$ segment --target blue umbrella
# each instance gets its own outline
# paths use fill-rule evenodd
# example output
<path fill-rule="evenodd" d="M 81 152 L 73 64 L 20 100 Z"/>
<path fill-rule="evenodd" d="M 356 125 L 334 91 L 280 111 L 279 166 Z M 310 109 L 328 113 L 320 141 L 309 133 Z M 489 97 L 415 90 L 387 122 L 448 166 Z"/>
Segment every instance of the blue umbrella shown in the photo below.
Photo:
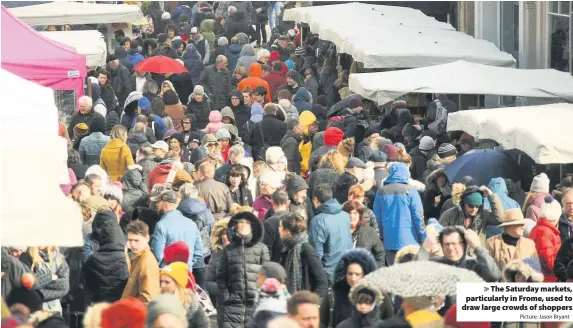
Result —
<path fill-rule="evenodd" d="M 445 168 L 445 173 L 451 183 L 459 182 L 465 176 L 469 176 L 473 177 L 479 186 L 488 184 L 491 179 L 497 177 L 510 178 L 515 181 L 519 180 L 520 170 L 518 164 L 509 156 L 503 152 L 491 149 L 474 149 L 459 157 Z"/>

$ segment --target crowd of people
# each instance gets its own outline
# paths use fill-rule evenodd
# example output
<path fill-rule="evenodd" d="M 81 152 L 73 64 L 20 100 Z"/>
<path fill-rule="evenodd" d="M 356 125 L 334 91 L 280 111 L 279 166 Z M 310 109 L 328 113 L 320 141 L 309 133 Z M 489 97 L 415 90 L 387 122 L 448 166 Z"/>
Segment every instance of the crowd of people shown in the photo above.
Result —
<path fill-rule="evenodd" d="M 403 99 L 396 99 L 387 113 L 373 119 L 367 110 L 374 105 L 348 90 L 348 72 L 340 67 L 334 49 L 311 34 L 303 39 L 301 28 L 280 30 L 281 2 L 237 1 L 209 3 L 200 1 L 191 7 L 184 5 L 163 11 L 157 1 L 143 8 L 149 21 L 137 39 L 115 33 L 119 45 L 108 58 L 107 67 L 92 68 L 88 95 L 79 99 L 79 109 L 69 122 L 60 122 L 60 134 L 69 139 L 68 164 L 70 183 L 60 188 L 81 207 L 83 218 L 83 247 L 18 246 L 2 247 L 2 327 L 108 327 L 284 328 L 371 327 L 560 327 L 558 323 L 457 323 L 455 299 L 449 295 L 400 296 L 360 282 L 364 276 L 381 268 L 416 261 L 429 261 L 473 271 L 486 282 L 573 282 L 573 182 L 569 176 L 556 186 L 545 173 L 537 172 L 526 194 L 513 180 L 498 176 L 483 187 L 470 175 L 457 182 L 449 179 L 444 168 L 477 146 L 473 136 L 446 134 L 444 113 L 456 110 L 456 104 L 442 96 L 431 102 L 421 118 Z M 132 71 L 139 61 L 157 54 L 174 58 L 189 70 L 181 74 L 160 74 Z M 267 41 L 266 25 L 269 21 L 272 33 Z"/>

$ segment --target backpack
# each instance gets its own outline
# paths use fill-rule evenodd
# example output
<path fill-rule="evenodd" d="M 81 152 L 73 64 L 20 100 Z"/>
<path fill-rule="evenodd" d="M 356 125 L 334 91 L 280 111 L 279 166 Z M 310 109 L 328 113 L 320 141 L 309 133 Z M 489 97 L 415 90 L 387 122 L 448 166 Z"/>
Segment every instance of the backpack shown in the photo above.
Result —
<path fill-rule="evenodd" d="M 258 152 L 256 160 L 266 161 L 265 157 L 267 149 L 271 147 L 271 145 L 270 145 L 265 142 L 264 135 L 262 129 L 262 124 L 259 125 L 259 130 L 262 140 L 263 145 L 259 152 Z"/>
<path fill-rule="evenodd" d="M 434 100 L 434 101 L 436 105 L 436 114 L 435 119 L 433 122 L 429 124 L 429 129 L 437 133 L 438 135 L 447 133 L 446 132 L 447 122 L 447 118 L 448 114 L 447 110 L 441 103 L 438 99 Z"/>

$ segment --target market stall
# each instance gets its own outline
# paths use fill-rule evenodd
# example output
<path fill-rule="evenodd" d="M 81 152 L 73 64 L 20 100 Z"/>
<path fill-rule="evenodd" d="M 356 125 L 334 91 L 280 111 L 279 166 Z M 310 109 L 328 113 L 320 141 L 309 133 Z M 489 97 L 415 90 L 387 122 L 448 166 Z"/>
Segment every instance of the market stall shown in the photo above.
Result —
<path fill-rule="evenodd" d="M 17 136 L 19 142 L 6 142 L 3 146 L 1 167 L 2 175 L 2 205 L 0 213 L 2 220 L 2 246 L 14 246 L 18 245 L 35 246 L 55 245 L 62 246 L 82 246 L 81 228 L 83 219 L 79 206 L 63 194 L 59 185 L 69 183 L 67 164 L 67 141 L 58 136 L 58 111 L 54 103 L 54 93 L 51 89 L 26 80 L 1 68 L 0 78 L 3 82 L 1 102 L 3 110 L 1 124 L 2 135 L 6 138 Z M 31 201 L 30 194 L 39 195 Z M 38 166 L 38 159 L 42 160 L 40 170 Z M 50 231 L 59 233 L 45 233 Z"/>
<path fill-rule="evenodd" d="M 307 23 L 313 33 L 317 33 L 321 39 L 329 41 L 336 45 L 340 53 L 350 54 L 357 61 L 363 63 L 365 68 L 415 68 L 447 63 L 458 60 L 463 60 L 490 65 L 509 67 L 514 66 L 516 61 L 510 54 L 501 51 L 491 42 L 476 39 L 464 33 L 456 31 L 450 24 L 439 22 L 432 17 L 424 15 L 421 11 L 410 8 L 356 3 L 346 3 L 346 4 L 288 9 L 284 15 L 284 20 Z"/>
<path fill-rule="evenodd" d="M 14 16 L 5 7 L 1 8 L 2 29 L 1 36 L 2 40 L 1 61 L 2 68 L 23 78 L 64 93 L 70 104 L 65 111 L 60 107 L 64 116 L 73 114 L 75 107 L 75 101 L 84 94 L 84 79 L 87 74 L 85 56 L 77 53 L 73 48 L 51 40 L 43 36 Z"/>
<path fill-rule="evenodd" d="M 573 101 L 573 78 L 570 74 L 552 69 L 518 69 L 485 65 L 462 61 L 457 61 L 452 63 L 405 70 L 374 73 L 351 74 L 349 78 L 349 88 L 354 92 L 376 102 L 381 105 L 391 101 L 396 98 L 408 93 L 475 94 L 532 97 L 555 98 Z"/>
<path fill-rule="evenodd" d="M 45 32 L 39 32 L 44 36 L 52 40 L 63 44 L 73 48 L 80 54 L 86 56 L 86 65 L 94 67 L 106 65 L 106 61 L 107 51 L 104 36 L 99 31 L 91 30 L 82 30 L 78 31 L 67 31 Z"/>
<path fill-rule="evenodd" d="M 573 163 L 573 145 L 570 141 L 573 137 L 573 133 L 570 126 L 573 119 L 573 104 L 560 103 L 548 105 L 474 110 L 457 112 L 448 115 L 447 131 L 464 131 L 478 139 L 492 139 L 502 145 L 504 149 L 517 149 L 522 151 L 532 158 L 537 164 L 560 164 Z"/>
<path fill-rule="evenodd" d="M 108 45 L 108 53 L 112 53 L 116 45 L 114 38 L 114 32 L 118 30 L 123 30 L 126 36 L 132 36 L 132 24 L 138 25 L 147 22 L 140 9 L 137 5 L 117 4 L 97 4 L 82 2 L 55 1 L 48 3 L 10 9 L 13 15 L 30 25 L 60 25 L 107 24 L 106 42 Z"/>

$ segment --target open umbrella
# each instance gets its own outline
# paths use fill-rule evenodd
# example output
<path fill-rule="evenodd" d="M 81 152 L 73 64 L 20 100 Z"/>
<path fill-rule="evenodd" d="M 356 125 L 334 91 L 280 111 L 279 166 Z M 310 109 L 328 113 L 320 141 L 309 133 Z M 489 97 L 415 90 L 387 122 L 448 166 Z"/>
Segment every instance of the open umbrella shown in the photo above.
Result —
<path fill-rule="evenodd" d="M 485 281 L 474 272 L 465 269 L 430 261 L 414 261 L 381 268 L 369 274 L 351 289 L 351 293 L 356 290 L 359 290 L 363 284 L 373 285 L 383 291 L 402 296 L 403 298 L 426 296 L 426 297 L 439 296 L 450 296 L 456 294 L 456 284 L 459 282 L 467 282 L 482 283 Z"/>
<path fill-rule="evenodd" d="M 509 156 L 502 151 L 490 149 L 474 149 L 464 154 L 448 165 L 445 169 L 445 173 L 451 183 L 460 182 L 464 176 L 469 176 L 473 177 L 478 185 L 487 185 L 491 179 L 497 177 L 510 178 L 518 182 L 520 173 L 519 165 Z"/>
<path fill-rule="evenodd" d="M 145 59 L 136 65 L 134 68 L 135 71 L 144 72 L 163 74 L 171 73 L 174 74 L 178 74 L 183 73 L 188 71 L 185 67 L 174 59 L 164 56 L 154 56 Z"/>

